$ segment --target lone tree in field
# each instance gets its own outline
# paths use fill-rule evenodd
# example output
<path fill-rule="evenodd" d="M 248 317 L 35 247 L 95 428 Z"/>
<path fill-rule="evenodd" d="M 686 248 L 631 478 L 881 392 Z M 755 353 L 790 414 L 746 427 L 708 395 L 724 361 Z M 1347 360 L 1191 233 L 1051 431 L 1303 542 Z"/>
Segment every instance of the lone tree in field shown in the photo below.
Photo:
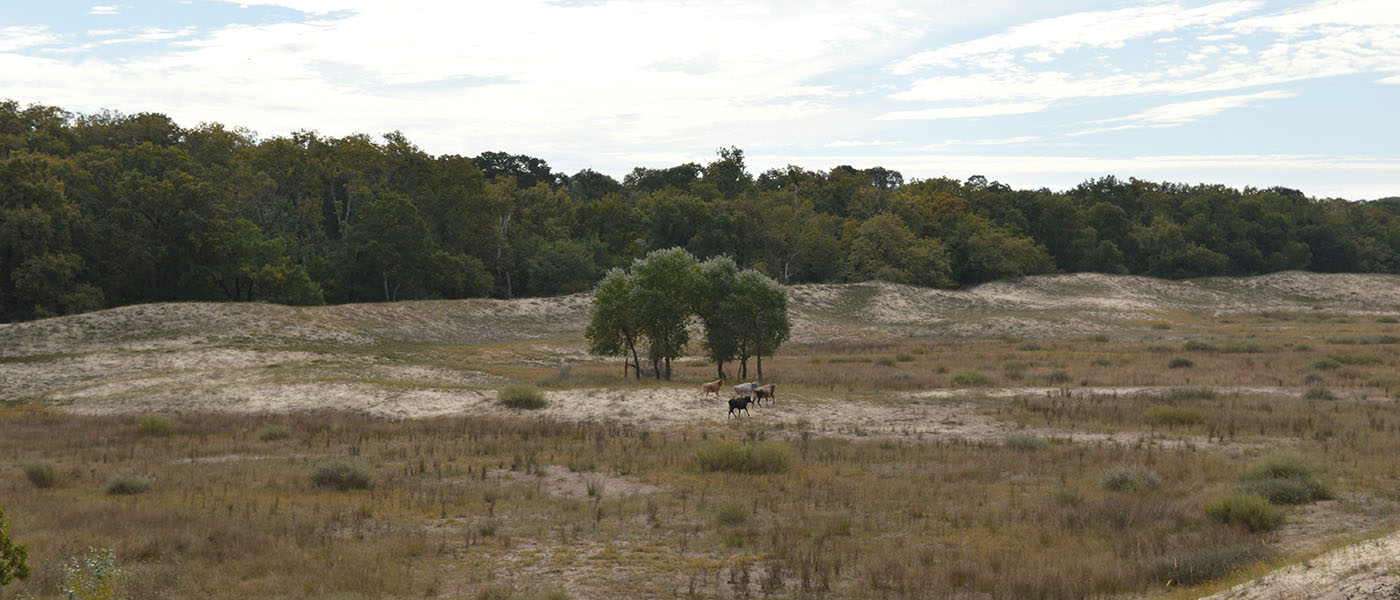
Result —
<path fill-rule="evenodd" d="M 698 317 L 705 329 L 701 344 L 705 356 L 716 363 L 717 375 L 725 378 L 724 363 L 738 358 L 741 362 L 741 377 L 747 377 L 747 362 L 750 357 L 758 358 L 758 377 L 762 378 L 761 357 L 771 356 L 790 335 L 786 290 L 780 284 L 753 269 L 741 271 L 729 257 L 718 257 L 701 264 L 683 248 L 654 251 L 634 261 L 629 272 L 613 268 L 597 287 L 586 336 L 591 354 L 629 357 L 638 379 L 640 375 L 637 347 L 644 339 L 656 378 L 671 378 L 671 361 L 681 355 L 689 338 L 687 326 L 692 317 Z"/>
<path fill-rule="evenodd" d="M 590 353 L 603 356 L 624 356 L 624 378 L 628 377 L 628 367 L 633 367 L 637 379 L 641 374 L 636 347 L 641 338 L 641 331 L 634 305 L 635 285 L 632 277 L 620 268 L 614 268 L 609 271 L 598 285 L 591 310 L 590 321 L 585 333 Z"/>

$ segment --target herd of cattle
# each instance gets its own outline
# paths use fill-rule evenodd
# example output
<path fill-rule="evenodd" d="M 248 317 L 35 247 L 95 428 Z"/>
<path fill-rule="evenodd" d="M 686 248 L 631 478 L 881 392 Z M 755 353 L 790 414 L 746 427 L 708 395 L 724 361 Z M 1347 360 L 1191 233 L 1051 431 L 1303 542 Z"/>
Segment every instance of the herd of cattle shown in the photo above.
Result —
<path fill-rule="evenodd" d="M 729 410 L 729 416 L 736 416 L 736 411 L 747 412 L 749 404 L 760 404 L 763 399 L 774 400 L 776 384 L 759 385 L 753 382 L 749 382 L 734 386 L 735 397 L 728 400 Z M 702 395 L 713 394 L 718 398 L 725 380 L 721 378 L 701 385 Z"/>

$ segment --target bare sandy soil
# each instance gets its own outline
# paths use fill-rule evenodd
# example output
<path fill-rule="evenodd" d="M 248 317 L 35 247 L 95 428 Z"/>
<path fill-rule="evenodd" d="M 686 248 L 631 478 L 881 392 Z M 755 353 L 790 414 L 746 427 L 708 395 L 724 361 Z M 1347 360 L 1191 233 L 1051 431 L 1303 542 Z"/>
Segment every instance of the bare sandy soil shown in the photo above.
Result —
<path fill-rule="evenodd" d="M 1257 579 L 1207 597 L 1205 600 L 1289 600 L 1302 599 L 1321 600 L 1388 599 L 1400 598 L 1400 532 L 1391 535 L 1344 547 L 1303 562 L 1286 567 Z"/>

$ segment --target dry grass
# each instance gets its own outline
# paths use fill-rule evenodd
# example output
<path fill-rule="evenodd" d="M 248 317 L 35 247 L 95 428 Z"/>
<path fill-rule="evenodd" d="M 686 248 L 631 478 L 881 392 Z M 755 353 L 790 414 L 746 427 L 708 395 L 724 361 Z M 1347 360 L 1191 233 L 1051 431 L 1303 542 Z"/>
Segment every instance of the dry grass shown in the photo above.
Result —
<path fill-rule="evenodd" d="M 55 412 L 40 401 L 0 406 L 0 453 L 14 464 L 50 463 L 57 485 L 39 488 L 22 468 L 0 477 L 0 498 L 16 538 L 29 544 L 35 577 L 0 594 L 58 598 L 65 560 L 93 547 L 113 549 L 130 597 L 496 598 L 711 597 L 844 598 L 1157 596 L 1234 573 L 1283 550 L 1277 533 L 1250 532 L 1250 518 L 1278 510 L 1285 535 L 1323 507 L 1336 521 L 1318 540 L 1398 522 L 1400 419 L 1392 415 L 1400 384 L 1400 321 L 1342 315 L 1304 308 L 1229 314 L 1212 310 L 1143 312 L 1134 320 L 1079 321 L 1065 333 L 911 336 L 894 333 L 838 340 L 805 333 L 764 362 L 764 379 L 782 384 L 782 409 L 798 411 L 811 404 L 896 407 L 943 401 L 1006 428 L 978 437 L 885 434 L 887 423 L 869 423 L 839 432 L 766 420 L 763 407 L 743 422 L 697 421 L 663 427 L 633 419 L 558 422 L 532 414 L 394 419 L 331 411 L 240 415 L 179 412 L 166 426 L 142 424 L 137 415 L 90 417 Z M 621 363 L 581 357 L 576 300 L 569 300 L 568 321 L 529 325 L 538 315 L 512 312 L 494 329 L 482 310 L 511 311 L 502 302 L 449 310 L 456 332 L 496 331 L 480 343 L 462 346 L 395 306 L 309 311 L 317 319 L 358 313 L 361 325 L 338 321 L 304 340 L 249 338 L 199 355 L 240 361 L 211 377 L 174 368 L 163 350 L 122 350 L 144 366 L 122 375 L 152 381 L 85 402 L 123 401 L 185 374 L 188 395 L 212 392 L 204 380 L 352 384 L 384 392 L 380 400 L 427 388 L 450 398 L 525 383 L 550 391 L 602 387 L 625 392 L 669 384 L 621 379 Z M 1321 482 L 1337 502 L 1261 508 L 1215 502 L 1240 490 L 1293 496 L 1296 481 Z M 822 331 L 846 331 L 883 287 L 868 286 L 838 298 Z M 1290 448 L 1311 477 L 1254 476 L 1274 446 Z M 360 470 L 374 485 L 318 487 L 312 475 L 337 461 Z M 714 366 L 694 357 L 677 361 L 674 387 L 713 379 Z M 60 353 L 5 358 L 7 374 L 84 358 Z M 112 476 L 147 476 L 155 485 L 137 496 L 105 493 Z M 1002 314 L 953 314 L 939 326 L 961 333 Z M 563 495 L 550 487 L 559 472 L 576 472 L 584 491 Z M 957 399 L 916 399 L 915 391 L 957 389 Z M 1035 309 L 1036 324 L 1063 318 L 1054 309 Z M 48 337 L 25 343 L 52 353 Z M 1187 358 L 1193 366 L 1170 368 L 1173 357 Z M 37 383 L 23 396 L 45 399 Z M 392 324 L 366 314 L 396 314 Z M 97 384 L 55 379 L 55 386 Z M 519 325 L 518 338 L 496 332 Z"/>

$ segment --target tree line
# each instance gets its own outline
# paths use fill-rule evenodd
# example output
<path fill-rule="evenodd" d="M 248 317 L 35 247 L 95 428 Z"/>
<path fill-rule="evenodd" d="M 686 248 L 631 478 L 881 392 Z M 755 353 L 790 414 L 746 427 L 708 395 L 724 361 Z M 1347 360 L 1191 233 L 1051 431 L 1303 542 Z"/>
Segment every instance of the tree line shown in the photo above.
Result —
<path fill-rule="evenodd" d="M 0 320 L 14 321 L 144 302 L 195 300 L 252 301 L 304 304 L 563 294 L 592 289 L 606 274 L 658 249 L 681 248 L 703 261 L 720 256 L 784 284 L 872 280 L 949 288 L 1032 274 L 1091 271 L 1175 278 L 1256 274 L 1286 270 L 1400 273 L 1400 197 L 1366 202 L 1311 198 L 1293 189 L 1191 185 L 1102 177 L 1061 192 L 1016 189 L 980 176 L 906 181 L 896 170 L 839 166 L 824 171 L 792 166 L 751 174 L 740 149 L 722 148 L 710 163 L 634 169 L 621 180 L 587 169 L 568 176 L 535 157 L 491 151 L 472 157 L 427 154 L 399 133 L 326 137 L 309 130 L 263 139 L 246 130 L 210 122 L 184 128 L 160 113 L 76 115 L 57 107 L 0 101 Z"/>
<path fill-rule="evenodd" d="M 585 335 L 591 354 L 624 357 L 624 378 L 630 368 L 638 380 L 643 374 L 637 348 L 645 342 L 654 377 L 671 379 L 671 361 L 682 355 L 689 340 L 688 324 L 694 316 L 704 327 L 700 345 L 704 356 L 715 363 L 719 378 L 728 377 L 723 364 L 737 359 L 740 363 L 739 377 L 748 378 L 748 359 L 756 359 L 756 376 L 762 380 L 762 356 L 773 354 L 789 337 L 791 327 L 787 311 L 787 290 L 772 279 L 752 269 L 741 270 L 734 260 L 724 255 L 700 262 L 689 252 L 679 247 L 655 251 L 635 260 L 629 269 L 615 268 L 608 271 L 597 286 Z"/>

